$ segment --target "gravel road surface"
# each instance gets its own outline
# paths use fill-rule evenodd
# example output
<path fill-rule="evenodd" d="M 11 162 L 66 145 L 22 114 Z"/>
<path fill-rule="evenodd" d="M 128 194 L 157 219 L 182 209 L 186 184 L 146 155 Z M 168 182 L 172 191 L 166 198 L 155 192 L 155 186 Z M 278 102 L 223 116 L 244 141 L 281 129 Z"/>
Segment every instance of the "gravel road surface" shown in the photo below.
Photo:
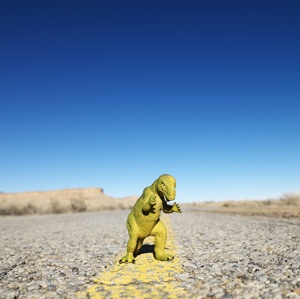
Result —
<path fill-rule="evenodd" d="M 182 214 L 172 214 L 170 217 L 178 248 L 178 256 L 183 265 L 183 272 L 174 277 L 186 290 L 186 298 L 299 298 L 300 290 L 300 220 L 282 220 L 271 218 L 224 215 L 185 209 Z M 83 291 L 93 284 L 94 278 L 103 272 L 107 271 L 125 251 L 128 238 L 125 224 L 129 210 L 91 213 L 56 215 L 9 217 L 0 217 L 0 298 L 76 298 L 77 291 Z"/>
<path fill-rule="evenodd" d="M 193 209 L 185 211 L 180 217 L 172 217 L 173 230 L 177 239 L 179 254 L 182 258 L 185 275 L 183 281 L 191 298 L 245 298 L 300 298 L 300 220 L 280 220 L 275 218 L 238 216 L 210 213 L 204 213 Z"/>

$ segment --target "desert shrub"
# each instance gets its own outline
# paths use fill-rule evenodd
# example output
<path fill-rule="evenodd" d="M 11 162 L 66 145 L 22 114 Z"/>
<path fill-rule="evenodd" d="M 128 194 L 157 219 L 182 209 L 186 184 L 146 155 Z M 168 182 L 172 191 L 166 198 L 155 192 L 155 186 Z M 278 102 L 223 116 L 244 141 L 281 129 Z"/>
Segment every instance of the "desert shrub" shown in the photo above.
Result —
<path fill-rule="evenodd" d="M 287 205 L 298 206 L 300 206 L 300 194 L 294 193 L 290 194 L 284 194 L 280 199 L 280 201 Z"/>
<path fill-rule="evenodd" d="M 35 205 L 29 202 L 24 206 L 22 213 L 23 214 L 34 214 L 38 212 L 38 207 Z"/>
<path fill-rule="evenodd" d="M 273 201 L 269 199 L 267 200 L 263 200 L 262 203 L 263 205 L 267 205 L 268 206 L 272 205 Z"/>
<path fill-rule="evenodd" d="M 51 197 L 51 201 L 52 213 L 57 214 L 66 213 L 70 211 L 70 208 L 69 210 L 66 204 L 66 201 L 59 200 L 57 197 Z"/>
<path fill-rule="evenodd" d="M 16 210 L 14 206 L 10 205 L 1 205 L 0 208 L 0 215 L 17 215 L 16 212 Z"/>
<path fill-rule="evenodd" d="M 71 211 L 74 212 L 81 212 L 86 211 L 87 207 L 85 201 L 85 199 L 83 198 L 71 198 L 70 203 L 71 201 Z"/>

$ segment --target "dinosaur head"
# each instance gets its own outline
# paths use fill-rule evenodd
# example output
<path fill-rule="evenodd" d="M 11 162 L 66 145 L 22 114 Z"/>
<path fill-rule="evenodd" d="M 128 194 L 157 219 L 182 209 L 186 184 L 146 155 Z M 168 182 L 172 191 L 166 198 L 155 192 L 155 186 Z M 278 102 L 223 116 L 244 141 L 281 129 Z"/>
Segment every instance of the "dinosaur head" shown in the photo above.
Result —
<path fill-rule="evenodd" d="M 176 193 L 176 180 L 173 176 L 165 174 L 163 175 L 161 175 L 156 181 L 156 187 L 158 192 L 160 196 L 165 197 L 165 198 L 167 201 L 171 201 L 175 199 Z"/>

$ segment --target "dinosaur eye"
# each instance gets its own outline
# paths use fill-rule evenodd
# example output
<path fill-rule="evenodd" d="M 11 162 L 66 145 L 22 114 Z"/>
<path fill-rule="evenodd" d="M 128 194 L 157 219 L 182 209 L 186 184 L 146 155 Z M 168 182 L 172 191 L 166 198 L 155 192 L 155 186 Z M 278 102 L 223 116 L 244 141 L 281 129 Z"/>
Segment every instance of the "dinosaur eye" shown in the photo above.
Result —
<path fill-rule="evenodd" d="M 163 182 L 160 183 L 164 186 L 165 186 L 165 183 Z"/>

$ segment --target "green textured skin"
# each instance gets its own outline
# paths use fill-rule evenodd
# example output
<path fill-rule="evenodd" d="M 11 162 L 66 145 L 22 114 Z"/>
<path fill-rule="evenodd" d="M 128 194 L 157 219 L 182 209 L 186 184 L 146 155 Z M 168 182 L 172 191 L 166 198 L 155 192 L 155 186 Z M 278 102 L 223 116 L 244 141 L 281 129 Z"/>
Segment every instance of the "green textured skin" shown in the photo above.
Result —
<path fill-rule="evenodd" d="M 142 195 L 137 201 L 128 217 L 126 224 L 130 238 L 127 245 L 127 254 L 118 262 L 123 263 L 135 263 L 135 257 L 138 253 L 142 245 L 145 238 L 149 236 L 154 236 L 154 257 L 158 260 L 165 261 L 172 260 L 174 256 L 165 253 L 164 250 L 167 238 L 167 232 L 165 227 L 160 218 L 161 210 L 165 213 L 182 212 L 179 206 L 176 202 L 171 206 L 166 203 L 175 199 L 176 193 L 176 180 L 172 175 L 163 174 L 150 186 L 145 188 Z"/>

